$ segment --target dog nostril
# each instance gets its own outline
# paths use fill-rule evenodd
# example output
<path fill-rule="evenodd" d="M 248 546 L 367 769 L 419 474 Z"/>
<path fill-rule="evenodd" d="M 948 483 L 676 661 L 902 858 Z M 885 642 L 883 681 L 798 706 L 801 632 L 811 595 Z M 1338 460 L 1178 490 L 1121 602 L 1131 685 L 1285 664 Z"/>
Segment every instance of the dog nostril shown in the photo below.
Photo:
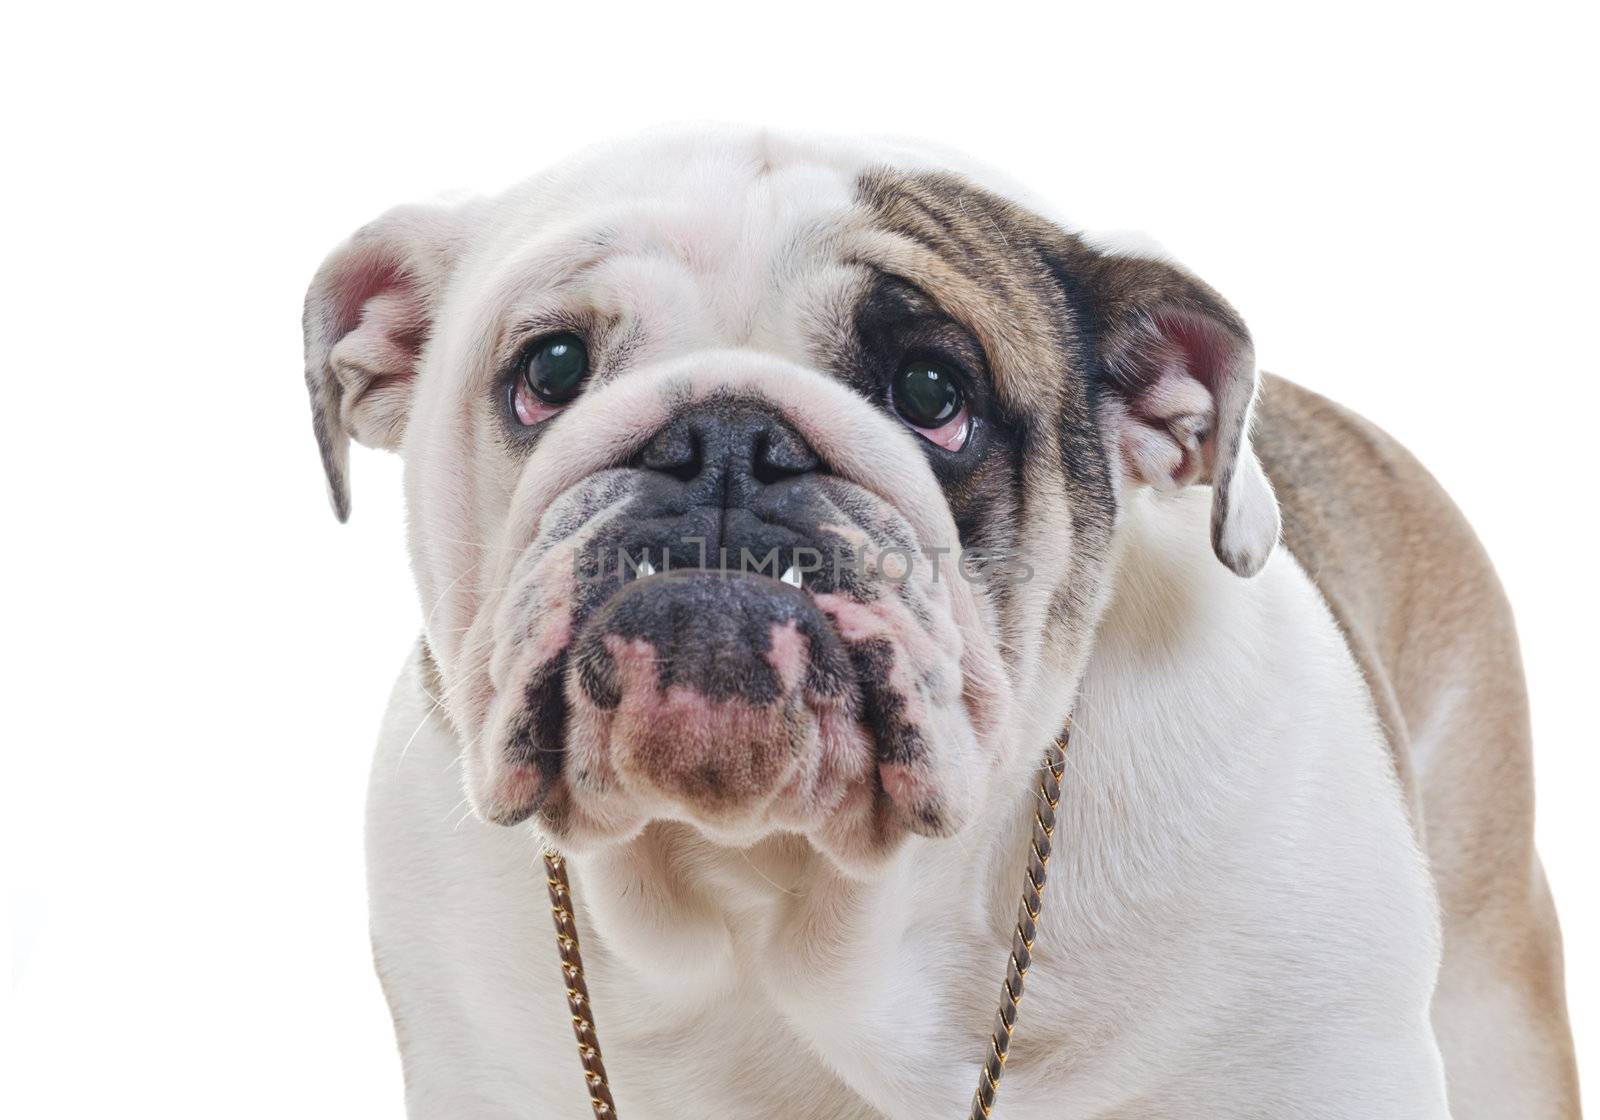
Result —
<path fill-rule="evenodd" d="M 686 483 L 699 476 L 704 466 L 704 446 L 700 434 L 693 425 L 681 423 L 673 425 L 650 441 L 640 459 L 641 465 L 650 470 L 666 474 Z"/>
<path fill-rule="evenodd" d="M 751 470 L 756 480 L 764 485 L 769 485 L 817 470 L 820 464 L 814 452 L 798 436 L 783 427 L 761 429 L 756 433 L 751 456 Z"/>

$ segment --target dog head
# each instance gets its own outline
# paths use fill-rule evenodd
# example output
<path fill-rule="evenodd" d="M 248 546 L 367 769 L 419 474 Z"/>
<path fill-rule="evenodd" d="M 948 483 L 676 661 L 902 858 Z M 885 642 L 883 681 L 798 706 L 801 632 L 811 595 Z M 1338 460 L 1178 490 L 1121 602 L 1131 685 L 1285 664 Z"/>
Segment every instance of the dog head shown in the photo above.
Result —
<path fill-rule="evenodd" d="M 928 157 L 879 146 L 716 131 L 637 142 L 585 155 L 499 197 L 390 211 L 334 251 L 314 278 L 306 303 L 307 378 L 334 510 L 347 517 L 349 438 L 404 455 L 412 559 L 448 716 L 464 741 L 467 791 L 479 815 L 507 825 L 532 818 L 564 848 L 614 844 L 659 819 L 682 820 L 723 844 L 745 845 L 772 831 L 800 833 L 845 868 L 868 869 L 908 834 L 950 835 L 972 819 L 1000 775 L 1025 773 L 1066 713 L 1102 602 L 1120 502 L 1131 487 L 1213 486 L 1212 547 L 1241 576 L 1260 568 L 1277 539 L 1277 508 L 1247 439 L 1256 370 L 1240 318 L 1203 283 L 1158 258 L 1109 251 Z"/>

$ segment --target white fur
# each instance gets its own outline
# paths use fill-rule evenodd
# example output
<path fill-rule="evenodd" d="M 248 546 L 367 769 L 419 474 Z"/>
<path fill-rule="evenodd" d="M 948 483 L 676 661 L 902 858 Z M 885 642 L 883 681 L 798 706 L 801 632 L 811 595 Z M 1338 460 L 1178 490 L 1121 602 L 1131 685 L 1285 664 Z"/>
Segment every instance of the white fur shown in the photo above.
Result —
<path fill-rule="evenodd" d="M 1042 935 L 998 1114 L 1005 1117 L 1446 1117 L 1442 1071 L 1427 1015 L 1438 951 L 1433 895 L 1362 680 L 1317 593 L 1291 557 L 1280 551 L 1257 580 L 1235 579 L 1203 547 L 1207 497 L 1193 489 L 1173 496 L 1137 491 L 1120 529 L 1116 586 L 1081 690 Z M 622 859 L 574 863 L 591 990 L 620 1112 L 631 1120 L 698 1115 L 813 1117 L 962 1115 L 977 1076 L 1010 937 L 1028 805 L 991 803 L 960 843 L 914 840 L 881 883 L 851 883 L 800 859 L 783 840 L 732 853 L 678 837 L 657 846 L 674 860 L 670 887 Z M 397 686 L 373 772 L 369 827 L 374 942 L 407 1059 L 408 1097 L 414 1117 L 583 1115 L 587 1106 L 570 1036 L 534 835 L 461 817 L 456 740 L 407 669 Z"/>

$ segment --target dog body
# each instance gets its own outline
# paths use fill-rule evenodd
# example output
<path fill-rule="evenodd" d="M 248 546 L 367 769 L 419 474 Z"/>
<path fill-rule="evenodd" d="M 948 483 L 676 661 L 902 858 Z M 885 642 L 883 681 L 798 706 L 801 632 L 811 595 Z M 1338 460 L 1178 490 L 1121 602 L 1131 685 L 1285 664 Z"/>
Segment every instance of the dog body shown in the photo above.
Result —
<path fill-rule="evenodd" d="M 403 452 L 425 638 L 397 683 L 373 772 L 368 844 L 375 958 L 396 1021 L 414 1116 L 582 1116 L 586 1109 L 537 852 L 549 840 L 568 853 L 596 1019 L 622 1116 L 961 1116 L 975 1088 L 1009 947 L 1043 745 L 1071 719 L 1072 737 L 1045 914 L 998 1112 L 1009 1117 L 1578 1115 L 1555 923 L 1532 850 L 1526 712 L 1509 613 L 1481 550 L 1434 482 L 1382 433 L 1288 383 L 1269 379 L 1252 426 L 1257 383 L 1247 333 L 1227 304 L 1175 265 L 1070 233 L 989 176 L 916 151 L 717 132 L 591 154 L 499 199 L 391 213 L 330 257 L 307 299 L 308 375 L 336 509 L 345 513 L 347 437 Z M 944 568 L 939 556 L 981 549 L 1014 568 Z M 775 557 L 772 572 L 731 571 L 728 551 Z M 568 396 L 560 380 L 582 352 L 584 387 Z"/>

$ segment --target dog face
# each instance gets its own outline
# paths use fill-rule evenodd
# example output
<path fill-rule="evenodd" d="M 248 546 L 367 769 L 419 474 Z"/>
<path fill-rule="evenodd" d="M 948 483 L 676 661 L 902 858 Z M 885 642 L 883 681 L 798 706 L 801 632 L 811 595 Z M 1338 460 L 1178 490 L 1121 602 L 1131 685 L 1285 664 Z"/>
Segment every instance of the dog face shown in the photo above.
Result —
<path fill-rule="evenodd" d="M 1120 503 L 1131 487 L 1214 486 L 1213 546 L 1225 564 L 1251 575 L 1276 542 L 1277 509 L 1246 439 L 1255 375 L 1247 333 L 1232 309 L 1170 263 L 1109 252 L 923 156 L 856 144 L 713 132 L 635 143 L 585 156 L 500 197 L 391 211 L 332 253 L 306 300 L 307 378 L 335 510 L 346 517 L 348 438 L 404 455 L 412 558 L 447 714 L 464 741 L 467 793 L 480 816 L 508 825 L 532 818 L 563 847 L 579 850 L 636 836 L 653 819 L 683 820 L 722 844 L 745 845 L 774 830 L 802 834 L 845 869 L 870 870 L 908 834 L 950 835 L 979 813 L 1000 775 L 1022 780 L 1068 708 L 1105 590 Z"/>

